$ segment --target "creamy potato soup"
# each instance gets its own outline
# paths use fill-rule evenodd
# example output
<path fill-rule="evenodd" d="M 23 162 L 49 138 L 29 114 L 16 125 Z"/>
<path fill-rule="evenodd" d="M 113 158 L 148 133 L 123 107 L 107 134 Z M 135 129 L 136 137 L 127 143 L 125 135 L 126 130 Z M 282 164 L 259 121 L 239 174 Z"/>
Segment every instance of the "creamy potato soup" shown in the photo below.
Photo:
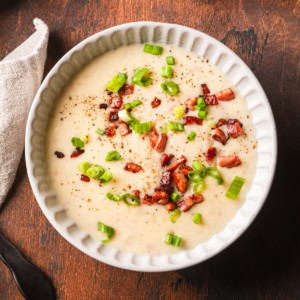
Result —
<path fill-rule="evenodd" d="M 165 254 L 195 247 L 223 229 L 236 214 L 243 202 L 254 176 L 256 164 L 256 133 L 244 100 L 234 88 L 231 82 L 206 60 L 181 48 L 167 45 L 132 45 L 119 48 L 96 58 L 78 73 L 63 90 L 51 115 L 47 138 L 47 166 L 52 188 L 71 219 L 94 239 L 121 250 L 138 254 Z"/>

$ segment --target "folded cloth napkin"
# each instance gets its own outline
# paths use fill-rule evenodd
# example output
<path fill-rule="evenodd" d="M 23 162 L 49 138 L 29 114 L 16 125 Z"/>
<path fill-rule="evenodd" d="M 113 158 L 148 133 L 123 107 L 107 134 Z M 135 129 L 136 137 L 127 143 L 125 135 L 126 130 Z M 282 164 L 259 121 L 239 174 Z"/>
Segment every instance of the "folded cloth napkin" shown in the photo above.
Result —
<path fill-rule="evenodd" d="M 43 74 L 47 51 L 49 32 L 47 25 L 41 19 L 34 19 L 34 23 L 36 30 L 27 40 L 7 56 L 0 62 L 0 206 L 1 206 L 15 178 L 16 173 L 24 148 L 25 128 L 29 110 L 33 99 L 41 82 Z"/>

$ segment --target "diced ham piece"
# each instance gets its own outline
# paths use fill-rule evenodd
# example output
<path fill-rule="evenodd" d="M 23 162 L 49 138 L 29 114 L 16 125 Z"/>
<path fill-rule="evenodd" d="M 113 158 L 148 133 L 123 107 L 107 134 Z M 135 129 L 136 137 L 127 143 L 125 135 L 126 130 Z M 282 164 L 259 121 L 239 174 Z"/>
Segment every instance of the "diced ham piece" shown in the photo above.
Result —
<path fill-rule="evenodd" d="M 83 149 L 77 148 L 71 153 L 70 157 L 73 158 L 75 158 L 79 156 L 85 152 Z"/>
<path fill-rule="evenodd" d="M 128 95 L 133 94 L 134 90 L 134 85 L 130 84 L 124 84 L 122 88 L 118 91 L 119 95 Z"/>
<path fill-rule="evenodd" d="M 217 95 L 205 95 L 202 97 L 204 97 L 206 105 L 210 106 L 217 105 L 218 105 L 218 100 L 216 96 Z"/>
<path fill-rule="evenodd" d="M 166 167 L 167 171 L 173 171 L 178 167 L 186 162 L 186 157 L 182 155 L 173 162 Z"/>
<path fill-rule="evenodd" d="M 188 99 L 185 103 L 186 106 L 188 110 L 194 111 L 195 109 L 194 107 L 197 103 L 197 98 L 191 98 L 193 99 Z"/>
<path fill-rule="evenodd" d="M 213 160 L 217 153 L 217 151 L 215 147 L 211 147 L 207 150 L 206 157 L 207 161 L 209 162 Z"/>
<path fill-rule="evenodd" d="M 114 109 L 120 109 L 123 103 L 123 101 L 122 96 L 112 96 L 111 98 L 110 96 L 109 103 L 110 107 Z"/>
<path fill-rule="evenodd" d="M 179 168 L 179 169 L 184 175 L 188 176 L 188 173 L 193 170 L 193 168 L 187 165 L 181 165 Z"/>
<path fill-rule="evenodd" d="M 185 176 L 182 172 L 173 172 L 172 174 L 172 178 L 174 181 L 177 188 L 182 194 L 186 192 L 187 188 L 187 184 L 188 182 Z"/>
<path fill-rule="evenodd" d="M 155 128 L 153 128 L 149 131 L 148 135 L 152 148 L 156 150 L 157 152 L 161 153 L 164 151 L 168 138 L 166 134 L 162 133 L 158 134 L 158 133 Z"/>
<path fill-rule="evenodd" d="M 213 130 L 213 133 L 212 138 L 221 143 L 224 145 L 226 144 L 227 140 L 227 138 L 224 132 L 219 128 L 217 128 Z"/>
<path fill-rule="evenodd" d="M 105 134 L 109 137 L 111 137 L 115 135 L 116 133 L 115 129 L 111 126 L 107 127 L 105 130 Z"/>
<path fill-rule="evenodd" d="M 163 153 L 160 160 L 161 164 L 162 168 L 163 167 L 169 164 L 169 163 L 172 159 L 174 156 L 173 154 L 169 154 Z"/>
<path fill-rule="evenodd" d="M 133 190 L 132 193 L 134 196 L 140 199 L 140 193 L 142 193 L 138 190 Z"/>
<path fill-rule="evenodd" d="M 201 84 L 203 94 L 205 95 L 210 94 L 210 91 L 206 84 Z"/>
<path fill-rule="evenodd" d="M 234 92 L 229 88 L 226 89 L 221 91 L 217 94 L 217 99 L 220 101 L 227 101 L 231 100 L 235 98 Z"/>
<path fill-rule="evenodd" d="M 120 122 L 119 124 L 118 131 L 122 137 L 123 137 L 131 133 L 132 131 L 129 127 L 127 123 L 123 122 Z"/>
<path fill-rule="evenodd" d="M 159 98 L 155 97 L 153 101 L 151 103 L 152 108 L 156 108 L 157 107 L 161 104 L 161 100 Z"/>
<path fill-rule="evenodd" d="M 178 208 L 180 208 L 180 210 L 184 212 L 189 210 L 194 204 L 196 204 L 200 203 L 204 201 L 204 197 L 200 194 L 192 194 L 194 195 L 189 195 L 184 199 L 180 200 L 177 204 Z"/>
<path fill-rule="evenodd" d="M 110 122 L 114 122 L 118 120 L 119 119 L 118 114 L 118 112 L 116 111 L 111 111 L 109 114 L 109 120 Z"/>
<path fill-rule="evenodd" d="M 244 131 L 242 127 L 243 125 L 236 119 L 229 119 L 227 125 L 228 133 L 230 138 L 236 138 L 244 134 Z"/>
<path fill-rule="evenodd" d="M 171 180 L 171 172 L 169 171 L 164 171 L 163 173 L 162 171 L 162 176 L 160 180 L 160 184 L 164 187 L 166 187 L 170 186 L 172 178 Z"/>
<path fill-rule="evenodd" d="M 223 119 L 219 119 L 219 120 L 216 125 L 216 127 L 220 127 L 227 124 L 227 120 Z"/>
<path fill-rule="evenodd" d="M 86 182 L 90 182 L 90 178 L 87 176 L 83 174 L 81 174 L 80 180 Z"/>
<path fill-rule="evenodd" d="M 198 203 L 196 204 L 203 202 L 204 200 L 204 198 L 202 194 L 193 194 L 192 197 L 195 203 Z"/>
<path fill-rule="evenodd" d="M 171 201 L 169 202 L 165 205 L 165 207 L 168 211 L 172 211 L 176 209 L 177 208 L 177 204 Z"/>
<path fill-rule="evenodd" d="M 156 202 L 160 204 L 167 204 L 169 199 L 169 195 L 168 194 L 165 190 L 156 188 L 154 191 L 153 196 L 152 195 L 153 202 Z"/>
<path fill-rule="evenodd" d="M 147 194 L 145 194 L 143 200 L 143 204 L 150 205 L 152 205 L 154 203 L 153 200 L 152 196 L 151 196 Z"/>
<path fill-rule="evenodd" d="M 233 155 L 231 156 L 219 156 L 219 166 L 221 167 L 228 168 L 232 168 L 241 165 L 241 161 L 238 156 Z"/>
<path fill-rule="evenodd" d="M 142 170 L 142 167 L 140 165 L 133 163 L 127 163 L 124 168 L 124 170 L 134 173 L 137 173 Z"/>
<path fill-rule="evenodd" d="M 203 121 L 203 120 L 197 117 L 193 116 L 188 116 L 185 118 L 184 125 L 188 125 L 193 124 L 202 125 Z"/>

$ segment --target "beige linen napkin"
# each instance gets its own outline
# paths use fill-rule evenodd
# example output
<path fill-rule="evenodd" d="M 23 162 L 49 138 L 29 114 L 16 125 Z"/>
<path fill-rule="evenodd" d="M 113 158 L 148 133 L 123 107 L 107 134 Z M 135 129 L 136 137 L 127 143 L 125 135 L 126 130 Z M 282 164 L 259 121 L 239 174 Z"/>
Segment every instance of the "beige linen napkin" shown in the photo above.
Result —
<path fill-rule="evenodd" d="M 0 62 L 0 206 L 1 206 L 14 180 L 21 156 L 24 148 L 25 128 L 29 110 L 33 99 L 41 82 L 43 74 L 47 50 L 48 39 L 49 33 L 47 25 L 40 19 L 34 19 L 34 23 L 36 30 L 27 40 L 7 56 Z"/>

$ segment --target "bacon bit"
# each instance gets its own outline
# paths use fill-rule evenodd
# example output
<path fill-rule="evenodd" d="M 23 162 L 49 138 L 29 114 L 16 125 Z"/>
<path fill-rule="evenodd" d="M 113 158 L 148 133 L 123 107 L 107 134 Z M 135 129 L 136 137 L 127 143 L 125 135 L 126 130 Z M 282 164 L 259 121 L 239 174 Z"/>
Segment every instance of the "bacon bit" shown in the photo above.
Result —
<path fill-rule="evenodd" d="M 169 164 L 169 163 L 172 159 L 174 156 L 173 154 L 169 154 L 163 153 L 160 159 L 161 165 L 163 167 Z"/>
<path fill-rule="evenodd" d="M 216 125 L 216 127 L 220 127 L 227 124 L 227 120 L 223 119 L 219 119 L 219 120 Z"/>
<path fill-rule="evenodd" d="M 179 169 L 184 175 L 188 176 L 188 173 L 193 170 L 193 168 L 187 165 L 181 165 L 179 168 Z"/>
<path fill-rule="evenodd" d="M 226 144 L 227 140 L 227 138 L 224 132 L 219 128 L 215 128 L 217 129 L 214 129 L 213 133 L 212 138 L 221 143 L 224 145 Z"/>
<path fill-rule="evenodd" d="M 203 202 L 204 200 L 204 198 L 202 194 L 193 194 L 192 197 L 195 203 L 198 203 L 196 204 Z"/>
<path fill-rule="evenodd" d="M 120 90 L 118 91 L 119 95 L 129 95 L 134 93 L 134 85 L 128 84 L 124 84 Z"/>
<path fill-rule="evenodd" d="M 143 200 L 143 204 L 150 205 L 152 205 L 154 203 L 153 200 L 152 196 L 151 196 L 147 194 L 145 194 Z"/>
<path fill-rule="evenodd" d="M 173 171 L 179 166 L 185 163 L 186 161 L 186 157 L 182 155 L 181 156 L 174 161 L 174 162 L 167 166 L 167 171 Z"/>
<path fill-rule="evenodd" d="M 99 106 L 100 109 L 102 109 L 106 110 L 108 106 L 106 103 L 101 103 Z"/>
<path fill-rule="evenodd" d="M 152 148 L 154 148 L 158 140 L 158 134 L 155 128 L 154 127 L 149 131 L 148 136 L 149 137 Z"/>
<path fill-rule="evenodd" d="M 142 193 L 138 190 L 133 190 L 132 193 L 134 196 L 140 199 L 140 193 Z"/>
<path fill-rule="evenodd" d="M 118 120 L 119 119 L 118 114 L 118 112 L 116 111 L 111 111 L 109 114 L 109 120 L 110 122 L 114 122 Z"/>
<path fill-rule="evenodd" d="M 203 94 L 205 95 L 210 94 L 210 91 L 206 84 L 201 84 Z"/>
<path fill-rule="evenodd" d="M 120 109 L 123 103 L 123 101 L 122 96 L 112 96 L 111 98 L 110 96 L 109 103 L 110 107 L 114 109 Z"/>
<path fill-rule="evenodd" d="M 164 150 L 168 139 L 167 135 L 163 133 L 159 134 L 157 132 L 155 128 L 152 128 L 149 132 L 148 134 L 152 148 L 154 148 L 157 152 L 162 153 Z"/>
<path fill-rule="evenodd" d="M 202 125 L 203 121 L 203 120 L 197 117 L 193 116 L 188 116 L 185 118 L 184 125 L 188 125 L 193 124 Z"/>
<path fill-rule="evenodd" d="M 227 125 L 228 133 L 230 137 L 231 138 L 236 138 L 244 134 L 243 125 L 236 119 L 229 119 Z"/>
<path fill-rule="evenodd" d="M 156 202 L 160 204 L 167 204 L 169 199 L 169 195 L 168 194 L 165 190 L 157 188 L 154 191 L 152 198 L 153 202 Z"/>
<path fill-rule="evenodd" d="M 168 211 L 172 211 L 176 209 L 177 208 L 177 204 L 173 202 L 168 202 L 165 206 L 165 207 Z"/>
<path fill-rule="evenodd" d="M 86 182 L 90 182 L 90 178 L 87 176 L 83 174 L 81 174 L 80 180 Z"/>
<path fill-rule="evenodd" d="M 77 149 L 72 152 L 70 157 L 73 158 L 75 158 L 79 156 L 85 152 L 83 149 L 77 148 L 75 148 Z"/>
<path fill-rule="evenodd" d="M 185 104 L 188 109 L 189 110 L 194 111 L 195 109 L 194 107 L 197 103 L 197 96 L 196 98 L 190 99 L 188 99 L 185 103 Z"/>
<path fill-rule="evenodd" d="M 219 156 L 219 165 L 220 167 L 231 168 L 241 165 L 241 161 L 238 156 L 232 155 L 234 156 Z"/>
<path fill-rule="evenodd" d="M 172 174 L 172 178 L 174 181 L 177 188 L 182 194 L 186 192 L 187 186 L 187 180 L 184 174 L 180 172 L 173 172 Z"/>
<path fill-rule="evenodd" d="M 65 156 L 62 152 L 58 151 L 54 151 L 56 152 L 54 154 L 58 157 L 56 158 L 60 158 L 59 159 L 64 157 Z"/>
<path fill-rule="evenodd" d="M 160 184 L 164 187 L 166 187 L 170 186 L 171 182 L 171 172 L 169 171 L 164 171 L 163 173 L 162 171 L 162 176 L 160 180 Z"/>
<path fill-rule="evenodd" d="M 209 162 L 213 160 L 217 153 L 217 151 L 215 147 L 210 147 L 207 151 L 206 156 L 206 160 Z"/>
<path fill-rule="evenodd" d="M 123 122 L 120 122 L 119 124 L 118 131 L 122 137 L 127 135 L 131 133 L 132 131 L 129 127 L 127 123 Z"/>
<path fill-rule="evenodd" d="M 226 89 L 221 91 L 217 94 L 217 99 L 221 101 L 227 101 L 231 100 L 235 98 L 234 92 L 229 88 Z"/>
<path fill-rule="evenodd" d="M 157 107 L 161 104 L 161 100 L 159 98 L 155 97 L 153 101 L 151 103 L 152 108 L 156 108 Z"/>
<path fill-rule="evenodd" d="M 109 137 L 111 137 L 115 135 L 116 133 L 115 129 L 111 126 L 107 127 L 105 130 L 105 134 Z"/>
<path fill-rule="evenodd" d="M 207 105 L 209 106 L 218 105 L 218 100 L 216 96 L 217 95 L 205 95 L 202 97 L 204 97 L 206 104 Z"/>
<path fill-rule="evenodd" d="M 143 169 L 140 165 L 133 163 L 127 163 L 124 168 L 124 170 L 134 173 L 136 173 L 142 170 Z"/>
<path fill-rule="evenodd" d="M 184 212 L 189 210 L 195 203 L 195 202 L 192 197 L 193 196 L 187 196 L 186 198 L 181 200 L 177 203 L 177 207 L 181 209 L 180 210 Z"/>

